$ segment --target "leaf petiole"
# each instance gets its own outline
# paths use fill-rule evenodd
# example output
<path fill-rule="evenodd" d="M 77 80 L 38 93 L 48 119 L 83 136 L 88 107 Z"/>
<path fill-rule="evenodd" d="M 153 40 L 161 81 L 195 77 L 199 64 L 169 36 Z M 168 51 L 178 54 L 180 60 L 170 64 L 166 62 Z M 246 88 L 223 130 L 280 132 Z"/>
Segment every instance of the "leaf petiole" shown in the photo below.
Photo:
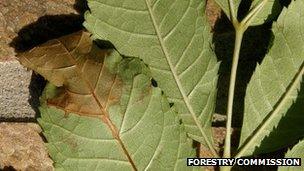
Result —
<path fill-rule="evenodd" d="M 239 59 L 239 55 L 242 41 L 244 32 L 245 31 L 241 28 L 236 28 L 235 41 L 235 45 L 233 57 L 233 61 L 231 71 L 230 80 L 229 91 L 227 109 L 227 114 L 226 133 L 225 141 L 224 152 L 223 157 L 227 158 L 231 157 L 231 152 L 230 148 L 231 146 L 231 131 L 232 115 L 234 96 L 235 86 L 237 70 L 238 63 Z"/>
<path fill-rule="evenodd" d="M 229 90 L 227 108 L 227 113 L 226 132 L 223 157 L 228 158 L 232 157 L 231 156 L 231 136 L 232 130 L 231 132 L 232 120 L 233 104 L 234 98 L 235 86 L 237 70 L 240 51 L 241 46 L 244 33 L 246 31 L 250 24 L 259 12 L 261 11 L 268 0 L 264 0 L 252 9 L 241 22 L 238 22 L 237 17 L 234 10 L 234 5 L 233 0 L 229 0 L 230 15 L 233 25 L 235 29 L 235 42 L 231 72 L 230 77 Z"/>
<path fill-rule="evenodd" d="M 229 0 L 229 4 L 230 18 L 234 26 L 234 27 L 238 24 L 237 17 L 235 14 L 234 5 L 234 4 L 233 0 Z"/>

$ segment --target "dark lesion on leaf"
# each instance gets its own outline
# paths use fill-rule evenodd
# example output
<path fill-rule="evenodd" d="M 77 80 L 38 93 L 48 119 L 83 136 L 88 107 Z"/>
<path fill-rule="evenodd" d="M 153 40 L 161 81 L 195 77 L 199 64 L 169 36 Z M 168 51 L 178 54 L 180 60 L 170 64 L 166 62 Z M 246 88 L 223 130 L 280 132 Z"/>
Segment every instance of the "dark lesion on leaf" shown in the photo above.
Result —
<path fill-rule="evenodd" d="M 102 115 L 107 115 L 108 106 L 118 103 L 120 100 L 123 83 L 117 71 L 117 65 L 122 62 L 120 55 L 109 50 L 98 48 L 91 39 L 88 32 L 80 31 L 55 39 L 53 39 L 27 52 L 18 54 L 20 63 L 29 68 L 34 70 L 39 73 L 51 83 L 58 87 L 56 92 L 56 96 L 47 98 L 47 104 L 61 109 L 67 113 L 74 113 L 82 116 L 99 117 Z"/>
<path fill-rule="evenodd" d="M 179 124 L 182 125 L 183 123 L 182 119 L 179 119 Z M 170 104 L 171 104 L 171 103 L 170 102 Z M 171 108 L 171 105 L 170 106 Z"/>
<path fill-rule="evenodd" d="M 156 80 L 152 78 L 151 81 L 151 85 L 154 87 L 158 87 L 158 84 Z"/>
<path fill-rule="evenodd" d="M 170 108 L 174 106 L 174 103 L 169 103 Z M 181 121 L 181 120 L 180 119 L 180 121 Z"/>
<path fill-rule="evenodd" d="M 94 40 L 94 43 L 101 49 L 115 49 L 114 45 L 110 42 L 111 41 L 96 39 L 98 40 Z"/>

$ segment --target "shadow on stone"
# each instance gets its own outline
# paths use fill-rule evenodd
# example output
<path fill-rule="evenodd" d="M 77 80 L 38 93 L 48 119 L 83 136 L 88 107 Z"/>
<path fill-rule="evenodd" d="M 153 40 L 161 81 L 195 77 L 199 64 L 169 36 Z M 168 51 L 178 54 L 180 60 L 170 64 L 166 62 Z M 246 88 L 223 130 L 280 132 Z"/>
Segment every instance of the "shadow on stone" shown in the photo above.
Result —
<path fill-rule="evenodd" d="M 35 112 L 36 114 L 35 118 L 36 118 L 40 117 L 40 113 L 38 109 L 38 108 L 40 105 L 39 97 L 41 96 L 44 88 L 46 84 L 46 80 L 41 76 L 33 72 L 31 80 L 29 87 L 30 95 L 30 99 L 28 100 L 31 106 Z"/>
<path fill-rule="evenodd" d="M 16 171 L 16 169 L 14 167 L 10 166 L 4 166 L 3 170 L 1 171 Z"/>
<path fill-rule="evenodd" d="M 24 27 L 18 32 L 18 36 L 9 44 L 15 48 L 16 53 L 24 52 L 31 49 L 36 46 L 46 42 L 49 40 L 57 38 L 83 29 L 82 24 L 84 20 L 82 16 L 74 14 L 68 15 L 48 15 L 41 17 L 35 22 Z"/>
<path fill-rule="evenodd" d="M 88 3 L 87 5 L 87 0 L 75 0 L 75 2 L 74 6 L 73 6 L 76 11 L 82 16 L 83 16 L 86 11 L 89 10 Z"/>
<path fill-rule="evenodd" d="M 46 15 L 41 17 L 35 22 L 23 27 L 18 33 L 18 35 L 10 44 L 10 46 L 14 47 L 16 52 L 18 53 L 26 51 L 49 40 L 63 36 L 83 29 L 82 24 L 84 20 L 84 15 L 83 17 L 84 12 L 88 10 L 88 8 L 86 0 L 75 0 L 74 8 L 79 14 L 50 15 Z"/>

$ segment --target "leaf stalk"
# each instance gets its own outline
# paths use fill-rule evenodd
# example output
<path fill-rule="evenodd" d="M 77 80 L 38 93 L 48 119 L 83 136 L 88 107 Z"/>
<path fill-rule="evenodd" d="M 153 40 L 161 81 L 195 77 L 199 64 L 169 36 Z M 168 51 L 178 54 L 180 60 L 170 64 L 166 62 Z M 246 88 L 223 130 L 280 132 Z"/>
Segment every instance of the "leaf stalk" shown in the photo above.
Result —
<path fill-rule="evenodd" d="M 226 133 L 223 157 L 228 158 L 232 157 L 231 156 L 231 149 L 230 151 L 231 145 L 231 136 L 232 130 L 231 132 L 232 118 L 233 107 L 234 95 L 236 79 L 237 69 L 239 58 L 240 50 L 244 32 L 244 29 L 241 27 L 236 27 L 235 40 L 235 45 L 234 49 L 232 66 L 231 70 L 230 81 L 228 98 L 227 111 L 227 112 Z"/>
<path fill-rule="evenodd" d="M 232 157 L 231 156 L 231 149 L 232 119 L 233 107 L 235 88 L 237 70 L 239 58 L 240 51 L 244 33 L 250 25 L 253 20 L 262 9 L 268 0 L 264 0 L 254 7 L 245 17 L 241 22 L 238 21 L 235 13 L 233 0 L 229 0 L 230 16 L 233 25 L 235 29 L 235 41 L 233 57 L 231 72 L 230 76 L 229 93 L 228 95 L 227 112 L 226 133 L 225 140 L 223 157 L 228 158 Z M 232 168 L 230 167 L 223 167 L 223 170 L 229 170 Z"/>
<path fill-rule="evenodd" d="M 229 2 L 230 17 L 231 20 L 234 26 L 236 26 L 238 24 L 237 15 L 235 13 L 234 5 L 234 1 L 232 0 L 228 0 Z"/>

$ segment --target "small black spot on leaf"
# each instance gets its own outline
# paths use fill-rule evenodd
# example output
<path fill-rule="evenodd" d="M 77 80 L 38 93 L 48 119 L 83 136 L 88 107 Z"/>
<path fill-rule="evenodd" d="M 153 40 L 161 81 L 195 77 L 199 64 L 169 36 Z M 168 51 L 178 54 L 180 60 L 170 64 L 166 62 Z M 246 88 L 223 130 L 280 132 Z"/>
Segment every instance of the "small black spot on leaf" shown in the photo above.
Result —
<path fill-rule="evenodd" d="M 179 123 L 180 125 L 184 123 L 183 122 L 182 119 L 179 119 Z"/>
<path fill-rule="evenodd" d="M 151 81 L 152 86 L 154 87 L 158 87 L 158 85 L 156 81 L 152 78 Z"/>

